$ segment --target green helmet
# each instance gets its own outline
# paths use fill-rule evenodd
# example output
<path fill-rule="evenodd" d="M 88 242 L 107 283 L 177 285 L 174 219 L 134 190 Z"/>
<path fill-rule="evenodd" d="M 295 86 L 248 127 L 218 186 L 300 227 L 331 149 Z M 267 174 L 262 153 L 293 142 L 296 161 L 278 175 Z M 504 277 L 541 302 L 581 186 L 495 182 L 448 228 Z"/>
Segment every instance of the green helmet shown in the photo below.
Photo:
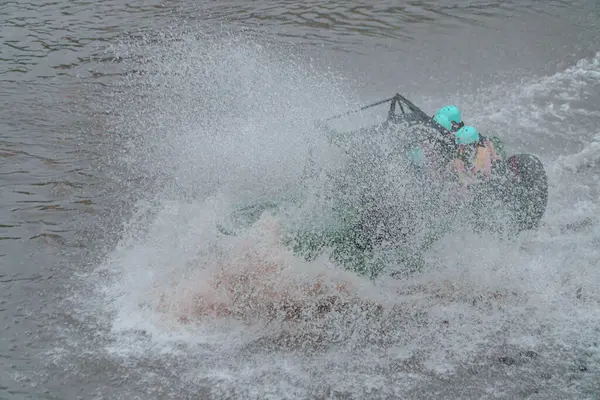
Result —
<path fill-rule="evenodd" d="M 464 126 L 462 119 L 460 110 L 455 106 L 450 105 L 443 107 L 437 111 L 436 116 L 440 115 L 445 117 L 449 120 L 451 124 L 453 129 L 449 130 L 455 130 Z"/>
<path fill-rule="evenodd" d="M 452 129 L 452 124 L 449 119 L 445 116 L 440 114 L 436 114 L 433 118 L 433 120 L 437 122 L 440 125 L 449 131 L 453 130 Z"/>
<path fill-rule="evenodd" d="M 450 105 L 452 106 L 447 106 L 443 107 L 437 111 L 436 115 L 442 115 L 444 116 L 451 122 L 459 123 L 462 122 L 461 114 L 459 109 L 455 106 Z"/>
<path fill-rule="evenodd" d="M 478 131 L 474 127 L 470 126 L 464 126 L 456 132 L 455 136 L 455 140 L 458 145 L 464 145 L 473 144 L 478 142 L 480 138 Z"/>

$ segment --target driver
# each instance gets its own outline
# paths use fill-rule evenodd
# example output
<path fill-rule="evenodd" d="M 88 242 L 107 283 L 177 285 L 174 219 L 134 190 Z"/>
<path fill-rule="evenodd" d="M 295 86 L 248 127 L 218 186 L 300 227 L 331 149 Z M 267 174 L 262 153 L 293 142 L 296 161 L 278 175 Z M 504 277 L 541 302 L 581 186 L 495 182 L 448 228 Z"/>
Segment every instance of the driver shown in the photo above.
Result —
<path fill-rule="evenodd" d="M 435 114 L 432 119 L 451 133 L 455 133 L 459 129 L 464 126 L 464 122 L 462 120 L 460 111 L 457 106 L 450 105 L 440 108 Z M 412 165 L 420 167 L 423 167 L 427 159 L 433 155 L 432 151 L 428 147 L 426 143 L 424 143 L 413 147 L 409 152 L 408 156 Z"/>
<path fill-rule="evenodd" d="M 412 164 L 416 166 L 422 167 L 426 164 L 431 161 L 435 154 L 432 148 L 426 143 L 421 143 L 412 147 L 409 152 L 409 158 Z M 437 114 L 433 118 L 433 120 L 446 129 L 450 131 L 452 128 L 452 124 L 446 116 Z"/>

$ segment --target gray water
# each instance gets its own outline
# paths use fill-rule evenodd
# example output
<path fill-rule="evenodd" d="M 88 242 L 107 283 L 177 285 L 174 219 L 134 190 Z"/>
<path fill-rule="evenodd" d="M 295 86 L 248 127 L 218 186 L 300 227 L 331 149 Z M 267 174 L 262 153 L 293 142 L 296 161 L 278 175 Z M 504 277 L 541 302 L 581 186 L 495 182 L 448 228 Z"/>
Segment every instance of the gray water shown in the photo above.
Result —
<path fill-rule="evenodd" d="M 595 1 L 509 2 L 412 1 L 400 6 L 392 2 L 162 2 L 6 2 L 1 4 L 0 131 L 0 327 L 0 398 L 360 398 L 600 398 L 600 277 L 599 171 L 600 131 L 600 8 Z M 295 261 L 264 228 L 258 227 L 243 243 L 215 239 L 214 220 L 236 202 L 286 191 L 303 165 L 309 144 L 319 143 L 311 129 L 311 121 L 397 93 L 403 93 L 430 114 L 448 102 L 460 106 L 467 121 L 506 140 L 509 153 L 532 152 L 544 161 L 550 181 L 550 202 L 540 231 L 526 233 L 512 242 L 465 232 L 465 238 L 446 237 L 426 255 L 432 267 L 407 281 L 369 283 L 323 266 Z M 305 324 L 269 323 L 259 314 L 256 320 L 194 318 L 197 298 L 213 298 L 212 280 L 222 267 L 211 252 L 216 247 L 226 252 L 224 272 L 234 276 L 250 266 L 241 261 L 247 243 L 261 261 L 291 265 L 289 273 L 270 273 L 270 280 L 293 291 L 295 275 L 326 273 L 325 284 L 349 279 L 358 299 L 383 306 L 387 316 L 371 318 L 356 309 Z M 301 290 L 293 295 L 310 302 Z"/>

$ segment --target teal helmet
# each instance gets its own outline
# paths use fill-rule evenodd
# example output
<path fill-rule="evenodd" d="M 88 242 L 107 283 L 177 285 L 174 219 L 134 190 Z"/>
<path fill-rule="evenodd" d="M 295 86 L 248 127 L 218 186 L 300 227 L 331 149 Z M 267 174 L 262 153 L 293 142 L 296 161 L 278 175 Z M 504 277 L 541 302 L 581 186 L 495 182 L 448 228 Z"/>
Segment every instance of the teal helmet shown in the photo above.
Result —
<path fill-rule="evenodd" d="M 449 131 L 453 130 L 452 129 L 452 124 L 449 119 L 445 116 L 440 114 L 436 114 L 433 118 L 433 120 L 437 122 L 440 125 Z"/>
<path fill-rule="evenodd" d="M 474 127 L 470 126 L 464 126 L 457 131 L 455 135 L 455 140 L 458 145 L 463 145 L 474 144 L 478 142 L 480 138 L 478 131 Z"/>
<path fill-rule="evenodd" d="M 452 105 L 443 107 L 437 111 L 436 116 L 443 116 L 447 118 L 450 122 L 452 126 L 452 130 L 456 130 L 463 127 L 464 125 L 461 114 L 460 110 L 455 106 Z"/>

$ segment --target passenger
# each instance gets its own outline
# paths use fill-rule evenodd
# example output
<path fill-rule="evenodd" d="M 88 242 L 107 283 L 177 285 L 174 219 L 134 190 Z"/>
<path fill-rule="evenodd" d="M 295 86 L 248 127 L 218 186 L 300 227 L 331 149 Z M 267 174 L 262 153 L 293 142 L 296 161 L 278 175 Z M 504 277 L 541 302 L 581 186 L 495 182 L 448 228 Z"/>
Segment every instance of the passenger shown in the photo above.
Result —
<path fill-rule="evenodd" d="M 456 157 L 451 162 L 451 170 L 457 174 L 461 182 L 469 184 L 490 180 L 492 173 L 493 162 L 502 159 L 496 152 L 492 141 L 480 135 L 474 127 L 470 126 L 464 126 L 457 131 L 455 135 L 455 142 L 458 146 Z"/>

